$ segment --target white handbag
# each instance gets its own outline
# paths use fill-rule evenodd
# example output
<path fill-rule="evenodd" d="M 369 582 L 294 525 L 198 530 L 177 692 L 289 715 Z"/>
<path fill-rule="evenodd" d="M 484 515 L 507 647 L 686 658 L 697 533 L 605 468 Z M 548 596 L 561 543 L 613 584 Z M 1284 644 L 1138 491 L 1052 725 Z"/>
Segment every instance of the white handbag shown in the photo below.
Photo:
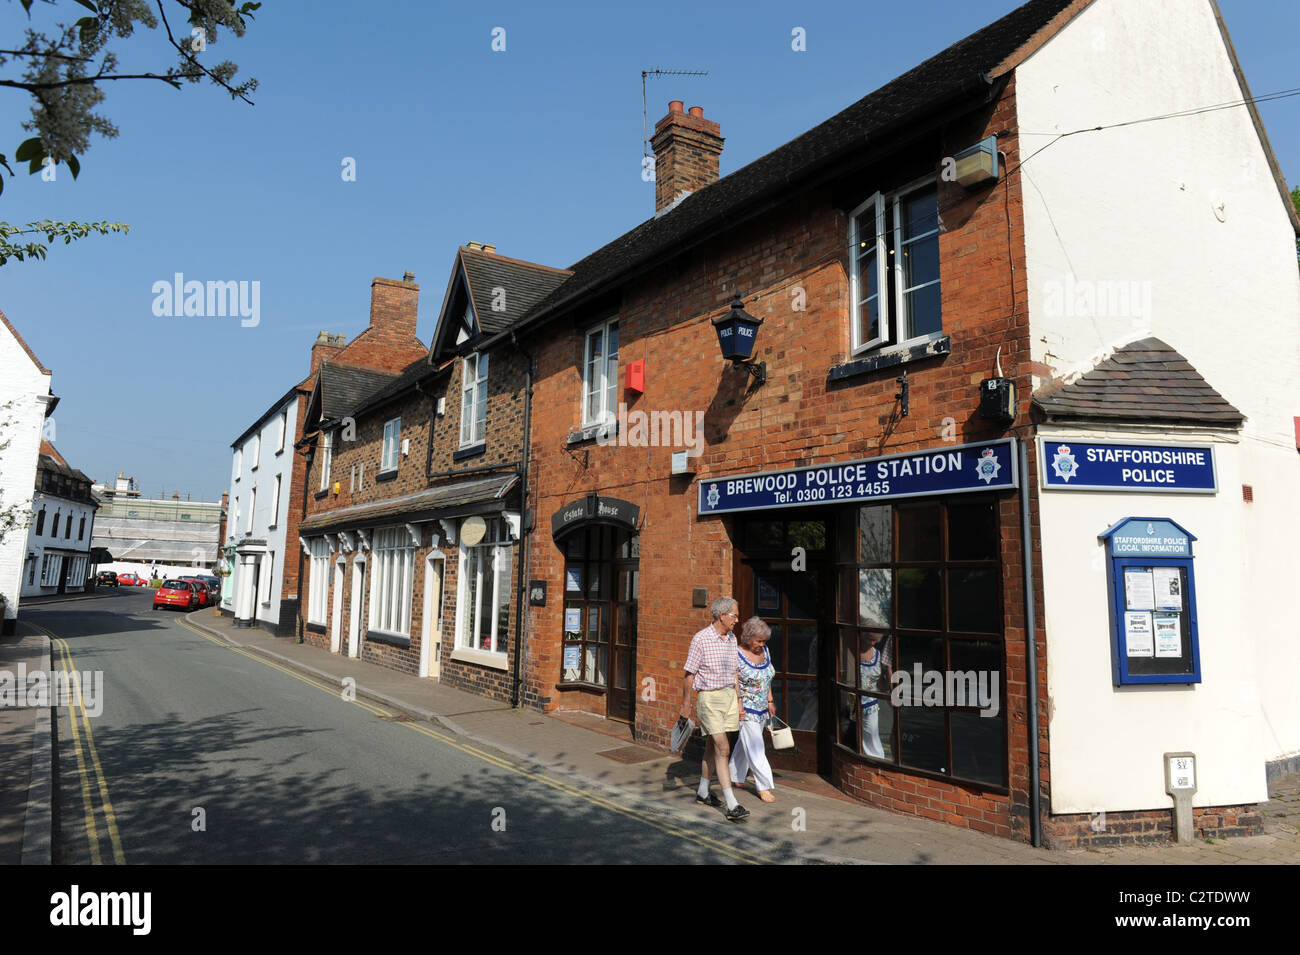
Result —
<path fill-rule="evenodd" d="M 769 722 L 768 727 L 772 740 L 773 750 L 791 749 L 795 747 L 792 729 L 778 717 L 772 716 Z M 781 724 L 780 729 L 776 724 Z"/>

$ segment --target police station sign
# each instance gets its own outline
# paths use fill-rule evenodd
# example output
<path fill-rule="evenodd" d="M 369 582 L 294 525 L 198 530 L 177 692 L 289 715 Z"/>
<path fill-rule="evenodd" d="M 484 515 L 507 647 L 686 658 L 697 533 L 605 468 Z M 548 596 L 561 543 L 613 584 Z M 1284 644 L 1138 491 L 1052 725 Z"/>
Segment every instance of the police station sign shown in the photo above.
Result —
<path fill-rule="evenodd" d="M 835 464 L 771 472 L 702 479 L 699 485 L 699 512 L 701 516 L 730 512 L 823 504 L 866 502 L 930 495 L 1007 489 L 1019 487 L 1015 438 L 992 442 L 948 447 L 916 453 L 889 455 Z"/>
<path fill-rule="evenodd" d="M 1213 445 L 1129 444 L 1056 438 L 1040 436 L 1038 440 L 1038 457 L 1042 488 L 1053 490 L 1148 491 L 1211 494 L 1217 493 L 1217 477 Z"/>

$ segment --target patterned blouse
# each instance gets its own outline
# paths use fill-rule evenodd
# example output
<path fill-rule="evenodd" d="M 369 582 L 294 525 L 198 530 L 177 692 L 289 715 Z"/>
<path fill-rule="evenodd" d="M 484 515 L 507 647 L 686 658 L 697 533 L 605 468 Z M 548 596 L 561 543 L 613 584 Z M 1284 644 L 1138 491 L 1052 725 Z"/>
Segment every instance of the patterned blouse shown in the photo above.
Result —
<path fill-rule="evenodd" d="M 738 670 L 740 685 L 740 702 L 743 710 L 742 719 L 753 722 L 765 722 L 768 717 L 768 705 L 769 687 L 775 672 L 770 659 L 770 652 L 764 647 L 765 659 L 763 665 L 756 665 L 746 658 L 743 652 L 737 651 L 739 661 Z"/>

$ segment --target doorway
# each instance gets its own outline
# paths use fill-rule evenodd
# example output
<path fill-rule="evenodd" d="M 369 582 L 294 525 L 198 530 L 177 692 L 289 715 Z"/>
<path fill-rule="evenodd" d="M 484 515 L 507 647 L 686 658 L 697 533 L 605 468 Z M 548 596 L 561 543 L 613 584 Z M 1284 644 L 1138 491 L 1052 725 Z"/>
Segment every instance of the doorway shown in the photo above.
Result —
<path fill-rule="evenodd" d="M 354 658 L 360 658 L 361 605 L 364 593 L 364 581 L 366 564 L 364 556 L 358 555 L 354 560 L 353 565 L 352 584 L 350 598 L 350 605 L 348 639 L 348 656 Z"/>
<path fill-rule="evenodd" d="M 738 525 L 736 595 L 743 621 L 758 615 L 773 630 L 768 645 L 775 671 L 772 687 L 777 716 L 793 729 L 795 748 L 771 753 L 771 764 L 777 769 L 829 775 L 834 726 L 833 686 L 823 677 L 833 666 L 832 630 L 833 590 L 828 545 L 830 522 L 827 518 L 775 519 L 761 515 L 742 519 Z"/>
<path fill-rule="evenodd" d="M 420 657 L 418 675 L 423 678 L 440 679 L 440 653 L 442 614 L 442 600 L 445 560 L 441 554 L 431 553 L 426 559 L 424 568 L 425 576 Z"/>

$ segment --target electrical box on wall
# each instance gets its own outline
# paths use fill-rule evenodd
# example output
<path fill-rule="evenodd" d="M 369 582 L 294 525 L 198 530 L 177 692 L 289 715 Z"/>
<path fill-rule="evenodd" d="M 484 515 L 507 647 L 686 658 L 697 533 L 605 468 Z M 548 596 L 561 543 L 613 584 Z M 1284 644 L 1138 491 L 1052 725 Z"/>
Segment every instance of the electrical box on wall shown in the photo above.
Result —
<path fill-rule="evenodd" d="M 1016 399 L 1014 382 L 1010 378 L 995 377 L 981 381 L 980 392 L 980 415 L 983 419 L 1010 422 L 1016 418 Z"/>
<path fill-rule="evenodd" d="M 637 393 L 645 393 L 645 360 L 641 359 L 627 364 L 625 389 Z"/>

